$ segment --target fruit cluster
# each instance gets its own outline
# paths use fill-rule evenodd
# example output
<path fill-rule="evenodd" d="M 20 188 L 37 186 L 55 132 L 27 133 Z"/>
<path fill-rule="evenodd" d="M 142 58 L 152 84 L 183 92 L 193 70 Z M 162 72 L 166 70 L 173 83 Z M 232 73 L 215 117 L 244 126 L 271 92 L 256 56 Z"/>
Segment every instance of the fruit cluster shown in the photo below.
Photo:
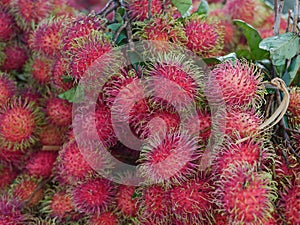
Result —
<path fill-rule="evenodd" d="M 207 15 L 200 15 L 198 8 L 203 2 L 193 0 L 193 5 L 183 17 L 172 1 L 154 0 L 150 1 L 140 0 L 110 1 L 109 6 L 114 5 L 113 10 L 107 10 L 106 1 L 52 0 L 0 0 L 0 225 L 19 224 L 78 224 L 101 225 L 128 224 L 258 224 L 300 224 L 300 163 L 280 138 L 274 140 L 272 130 L 261 132 L 260 127 L 266 118 L 265 111 L 268 93 L 264 85 L 264 71 L 252 62 L 243 59 L 229 60 L 209 65 L 215 84 L 208 94 L 211 98 L 221 93 L 223 102 L 226 107 L 222 119 L 224 123 L 224 141 L 210 156 L 209 165 L 203 169 L 201 165 L 207 154 L 206 147 L 210 144 L 214 131 L 215 116 L 210 108 L 208 96 L 201 84 L 205 76 L 193 60 L 178 49 L 158 44 L 151 47 L 150 54 L 156 51 L 155 62 L 126 66 L 120 69 L 104 57 L 105 65 L 111 63 L 111 74 L 101 90 L 92 116 L 88 110 L 81 119 L 72 116 L 74 91 L 93 63 L 116 47 L 135 41 L 152 41 L 168 42 L 181 48 L 186 48 L 192 55 L 204 58 L 223 56 L 237 49 L 247 49 L 245 38 L 233 23 L 233 19 L 240 19 L 256 27 L 263 38 L 273 35 L 274 13 L 260 0 L 246 0 L 208 1 L 211 9 Z M 114 168 L 115 164 L 98 149 L 93 149 L 86 158 L 75 138 L 72 122 L 79 125 L 86 141 L 94 141 L 95 137 L 89 133 L 91 127 L 96 127 L 97 137 L 112 156 L 122 162 L 136 166 L 140 178 L 144 180 L 139 187 L 128 185 L 135 176 L 129 173 L 119 174 L 121 182 L 117 183 L 102 176 L 108 168 Z M 300 129 L 300 88 L 292 87 L 290 91 L 290 103 L 286 118 L 294 131 Z M 130 134 L 121 133 L 129 143 L 132 135 L 143 142 L 137 149 L 132 149 L 121 141 L 115 129 L 120 130 L 111 118 L 116 110 L 122 115 L 120 119 L 128 122 Z M 175 105 L 185 104 L 188 99 L 193 102 L 195 114 L 183 119 Z M 295 131 L 289 140 L 299 155 L 300 135 Z M 279 30 L 284 33 L 287 25 L 283 21 Z M 146 79 L 147 87 L 139 84 L 141 78 Z M 124 24 L 129 31 L 125 34 L 121 28 Z"/>

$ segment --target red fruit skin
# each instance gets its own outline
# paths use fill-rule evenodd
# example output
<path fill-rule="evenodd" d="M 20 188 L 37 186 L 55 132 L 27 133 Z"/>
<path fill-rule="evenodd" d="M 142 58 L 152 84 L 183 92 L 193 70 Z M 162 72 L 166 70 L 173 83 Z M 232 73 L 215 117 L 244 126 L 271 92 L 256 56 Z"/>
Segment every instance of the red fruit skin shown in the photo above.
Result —
<path fill-rule="evenodd" d="M 51 176 L 53 167 L 57 157 L 57 152 L 51 151 L 41 151 L 39 152 L 33 153 L 30 157 L 30 158 L 26 165 L 26 170 L 29 175 L 34 176 L 40 177 L 47 178 Z"/>
<path fill-rule="evenodd" d="M 30 63 L 27 65 L 26 66 L 28 71 L 38 83 L 42 85 L 46 85 L 49 84 L 52 75 L 52 71 L 53 61 L 49 60 L 48 58 L 37 55 L 38 56 L 34 56 Z"/>
<path fill-rule="evenodd" d="M 28 57 L 26 50 L 22 47 L 17 44 L 10 44 L 12 45 L 8 45 L 4 48 L 3 53 L 4 59 L 2 65 L 0 62 L 0 68 L 4 71 L 11 72 L 9 71 L 15 70 L 20 71 L 25 63 L 27 61 Z M 1 63 L 1 59 L 0 61 Z"/>
<path fill-rule="evenodd" d="M 50 57 L 56 58 L 56 57 L 59 53 L 60 48 L 61 44 L 62 34 L 63 33 L 62 22 L 61 20 L 57 20 L 53 21 L 48 21 L 42 22 L 32 35 L 30 41 L 29 41 L 31 49 L 34 51 Z"/>
<path fill-rule="evenodd" d="M 72 121 L 72 104 L 70 103 L 66 100 L 58 98 L 52 97 L 54 98 L 50 98 L 47 102 L 46 109 L 46 111 L 51 123 L 57 126 L 65 127 L 71 125 Z"/>
<path fill-rule="evenodd" d="M 53 86 L 57 89 L 64 91 L 66 91 L 72 88 L 73 86 L 73 82 L 71 81 L 67 81 L 65 82 L 63 78 L 65 76 L 67 76 L 67 66 L 65 60 L 63 59 L 64 58 L 60 56 L 54 61 L 52 69 L 52 78 L 51 82 Z"/>
<path fill-rule="evenodd" d="M 8 197 L 8 195 L 2 195 L 0 199 L 0 225 L 15 225 L 27 223 L 25 221 L 25 215 L 22 214 L 21 209 L 21 202 L 17 199 Z"/>
<path fill-rule="evenodd" d="M 17 176 L 18 174 L 15 170 L 14 168 L 2 165 L 0 165 L 0 193 L 8 187 Z"/>
<path fill-rule="evenodd" d="M 119 224 L 117 216 L 111 212 L 105 212 L 98 215 L 93 215 L 89 220 L 89 224 L 92 225 L 117 225 Z"/>
<path fill-rule="evenodd" d="M 115 194 L 115 189 L 114 185 L 110 181 L 103 178 L 94 178 L 96 179 L 91 179 L 74 187 L 71 192 L 72 200 L 75 205 L 76 209 L 80 212 L 91 214 L 99 214 L 107 210 L 108 208 L 113 202 Z"/>
<path fill-rule="evenodd" d="M 116 197 L 116 205 L 122 216 L 127 217 L 135 217 L 138 210 L 137 201 L 137 199 L 132 197 L 134 194 L 136 189 L 134 186 L 120 185 L 117 190 Z"/>
<path fill-rule="evenodd" d="M 27 157 L 25 153 L 27 151 L 16 150 L 18 151 L 16 151 L 12 149 L 4 148 L 0 148 L 0 162 L 1 160 L 4 164 L 11 165 L 12 165 L 18 168 L 20 168 L 23 164 Z"/>
<path fill-rule="evenodd" d="M 253 104 L 260 100 L 260 94 L 263 90 L 263 87 L 261 83 L 262 79 L 262 76 L 259 70 L 252 64 L 246 63 L 248 62 L 238 61 L 234 64 L 228 61 L 218 65 L 212 70 L 212 74 L 215 78 L 219 85 L 223 95 L 223 98 L 227 105 L 234 107 L 235 106 L 239 106 Z"/>
<path fill-rule="evenodd" d="M 19 27 L 21 27 L 24 31 L 28 31 L 33 30 L 32 24 L 37 24 L 48 16 L 49 16 L 50 12 L 51 12 L 52 4 L 50 1 L 38 0 L 33 1 L 31 0 L 12 0 L 11 7 L 11 9 L 14 15 L 15 15 L 16 21 Z"/>
<path fill-rule="evenodd" d="M 211 200 L 212 202 L 212 193 L 213 189 L 208 180 L 207 179 L 191 178 L 190 180 L 186 181 L 183 185 L 175 186 L 170 190 L 170 197 L 172 205 L 172 213 L 178 221 L 185 222 L 192 224 L 201 224 L 207 219 L 211 211 L 212 207 Z"/>
<path fill-rule="evenodd" d="M 295 87 L 291 89 L 290 94 L 290 103 L 288 109 L 290 115 L 290 119 L 293 123 L 295 125 L 300 124 L 300 88 L 297 88 Z"/>
<path fill-rule="evenodd" d="M 251 24 L 255 18 L 255 13 L 257 10 L 258 5 L 257 4 L 255 0 L 248 0 L 242 1 L 232 0 L 228 0 L 225 5 L 224 7 L 227 12 L 232 18 L 233 19 L 239 19 L 244 21 L 247 23 Z"/>
<path fill-rule="evenodd" d="M 171 220 L 170 216 L 171 206 L 169 192 L 163 187 L 159 185 L 153 185 L 145 187 L 144 187 L 140 190 L 141 195 L 138 199 L 139 207 L 138 215 L 138 219 L 144 224 L 150 225 L 151 224 L 170 224 Z"/>
<path fill-rule="evenodd" d="M 0 5 L 0 41 L 2 42 L 6 42 L 14 38 L 16 34 L 17 28 L 16 30 L 15 22 L 13 18 L 10 13 L 5 10 L 5 8 Z"/>
<path fill-rule="evenodd" d="M 66 130 L 56 126 L 52 125 L 47 125 L 43 127 L 42 126 L 42 131 L 40 134 L 40 141 L 42 145 L 49 146 L 59 146 L 63 145 L 65 138 L 66 134 Z"/>
<path fill-rule="evenodd" d="M 83 155 L 82 154 L 75 141 L 70 141 L 64 145 L 62 149 L 59 153 L 59 156 L 58 161 L 56 166 L 56 170 L 58 177 L 59 181 L 62 183 L 73 184 L 83 180 L 88 177 L 90 177 L 93 172 L 93 170 L 86 160 L 85 160 Z"/>
<path fill-rule="evenodd" d="M 140 20 L 138 21 L 143 21 L 147 19 L 148 19 L 148 1 L 146 0 L 126 0 L 126 7 L 128 11 L 130 18 L 135 21 Z M 163 5 L 163 1 L 159 0 L 153 0 L 152 3 L 151 7 L 151 11 L 152 15 L 160 14 L 163 10 L 164 6 Z"/>
<path fill-rule="evenodd" d="M 16 87 L 16 83 L 11 79 L 9 74 L 0 72 L 0 107 L 6 103 L 12 96 L 16 94 L 17 89 Z"/>

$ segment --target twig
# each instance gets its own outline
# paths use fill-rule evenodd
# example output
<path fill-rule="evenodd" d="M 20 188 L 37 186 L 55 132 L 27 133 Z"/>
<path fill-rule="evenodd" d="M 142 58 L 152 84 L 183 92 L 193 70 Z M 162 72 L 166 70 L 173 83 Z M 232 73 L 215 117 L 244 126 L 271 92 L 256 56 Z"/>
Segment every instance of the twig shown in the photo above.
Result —
<path fill-rule="evenodd" d="M 290 32 L 290 25 L 292 17 L 291 14 L 292 16 L 292 10 L 288 10 L 288 16 L 287 23 L 286 32 Z"/>
<path fill-rule="evenodd" d="M 267 104 L 265 112 L 266 118 L 268 118 L 270 114 L 270 112 L 274 98 L 274 95 L 271 95 L 268 100 L 267 103 Z"/>
<path fill-rule="evenodd" d="M 150 20 L 152 16 L 152 0 L 148 0 L 148 19 Z"/>
<path fill-rule="evenodd" d="M 119 27 L 119 28 L 115 34 L 113 41 L 115 44 L 117 40 L 120 35 L 120 34 L 122 31 L 123 30 L 127 27 L 128 21 L 126 21 L 123 25 Z"/>
<path fill-rule="evenodd" d="M 43 146 L 42 149 L 42 151 L 59 151 L 61 148 L 61 146 Z"/>
<path fill-rule="evenodd" d="M 293 32 L 297 32 L 298 19 L 299 15 L 299 0 L 295 0 L 294 9 L 294 15 L 293 28 Z"/>
<path fill-rule="evenodd" d="M 115 1 L 114 0 L 110 0 L 101 10 L 98 14 L 97 12 L 97 15 L 102 16 L 105 14 L 105 13 Z"/>
<path fill-rule="evenodd" d="M 130 46 L 130 51 L 134 51 L 134 45 L 132 35 L 132 30 L 129 17 L 128 18 L 128 14 L 125 6 L 124 5 L 124 1 L 120 1 L 121 7 L 122 5 L 125 9 L 124 18 L 125 23 L 127 24 L 126 27 L 126 31 L 128 40 L 129 48 Z"/>
<path fill-rule="evenodd" d="M 275 36 L 279 35 L 280 27 L 280 23 L 282 11 L 283 10 L 284 0 L 280 0 L 280 3 L 278 3 L 278 0 L 274 0 L 274 11 L 275 15 L 274 22 L 275 20 L 274 29 L 274 34 Z"/>
<path fill-rule="evenodd" d="M 105 17 L 120 6 L 117 2 L 115 5 L 114 5 L 110 8 L 104 12 L 103 17 Z"/>
<path fill-rule="evenodd" d="M 293 130 L 295 129 L 286 128 L 286 129 L 288 132 L 300 134 L 300 130 Z"/>

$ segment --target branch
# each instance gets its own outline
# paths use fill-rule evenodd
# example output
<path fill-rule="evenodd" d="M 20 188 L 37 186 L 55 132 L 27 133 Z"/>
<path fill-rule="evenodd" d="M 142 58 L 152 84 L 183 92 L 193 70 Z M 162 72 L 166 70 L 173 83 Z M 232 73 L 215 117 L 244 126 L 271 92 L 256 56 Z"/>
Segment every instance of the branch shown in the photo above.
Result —
<path fill-rule="evenodd" d="M 152 16 L 152 0 L 148 0 L 148 19 L 150 20 Z"/>
<path fill-rule="evenodd" d="M 293 28 L 293 32 L 297 32 L 298 19 L 299 15 L 299 0 L 295 0 L 294 9 L 294 15 Z"/>
<path fill-rule="evenodd" d="M 115 1 L 114 0 L 110 0 L 100 11 L 101 12 L 97 13 L 97 15 L 102 16 L 106 14 L 106 12 Z"/>
<path fill-rule="evenodd" d="M 115 34 L 113 41 L 115 44 L 117 40 L 120 35 L 120 34 L 122 31 L 123 30 L 127 27 L 128 21 L 127 21 L 120 27 L 119 28 Z"/>
<path fill-rule="evenodd" d="M 280 0 L 280 3 L 278 3 L 278 0 L 274 0 L 274 11 L 275 15 L 274 22 L 275 20 L 274 29 L 274 36 L 275 36 L 279 35 L 280 27 L 280 23 L 282 11 L 283 10 L 284 0 Z"/>

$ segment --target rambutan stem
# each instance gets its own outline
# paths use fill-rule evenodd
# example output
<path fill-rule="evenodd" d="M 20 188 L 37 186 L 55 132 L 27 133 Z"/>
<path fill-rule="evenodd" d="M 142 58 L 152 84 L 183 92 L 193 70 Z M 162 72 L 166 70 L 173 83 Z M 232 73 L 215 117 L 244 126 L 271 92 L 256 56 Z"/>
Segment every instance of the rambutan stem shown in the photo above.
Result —
<path fill-rule="evenodd" d="M 42 151 L 59 151 L 61 148 L 61 146 L 43 146 L 42 149 Z"/>
<path fill-rule="evenodd" d="M 117 40 L 120 35 L 121 32 L 127 27 L 128 21 L 124 21 L 126 22 L 121 26 L 120 27 L 115 34 L 113 41 L 115 44 Z"/>
<path fill-rule="evenodd" d="M 286 129 L 288 132 L 300 134 L 300 130 L 293 130 L 295 129 L 286 128 Z"/>
<path fill-rule="evenodd" d="M 297 32 L 298 19 L 299 15 L 299 0 L 295 0 L 294 7 L 294 17 L 293 28 L 293 32 Z"/>
<path fill-rule="evenodd" d="M 111 0 L 99 11 L 101 12 L 97 13 L 97 15 L 102 16 L 105 14 L 106 14 L 106 12 L 115 1 L 116 0 Z"/>
<path fill-rule="evenodd" d="M 148 19 L 150 20 L 152 16 L 152 10 L 151 12 L 152 6 L 152 0 L 148 0 Z"/>
<path fill-rule="evenodd" d="M 275 17 L 274 22 L 275 20 L 274 29 L 274 36 L 275 36 L 279 35 L 280 27 L 280 23 L 282 11 L 283 10 L 284 0 L 280 0 L 280 4 L 278 1 L 279 0 L 274 0 L 274 11 Z"/>

